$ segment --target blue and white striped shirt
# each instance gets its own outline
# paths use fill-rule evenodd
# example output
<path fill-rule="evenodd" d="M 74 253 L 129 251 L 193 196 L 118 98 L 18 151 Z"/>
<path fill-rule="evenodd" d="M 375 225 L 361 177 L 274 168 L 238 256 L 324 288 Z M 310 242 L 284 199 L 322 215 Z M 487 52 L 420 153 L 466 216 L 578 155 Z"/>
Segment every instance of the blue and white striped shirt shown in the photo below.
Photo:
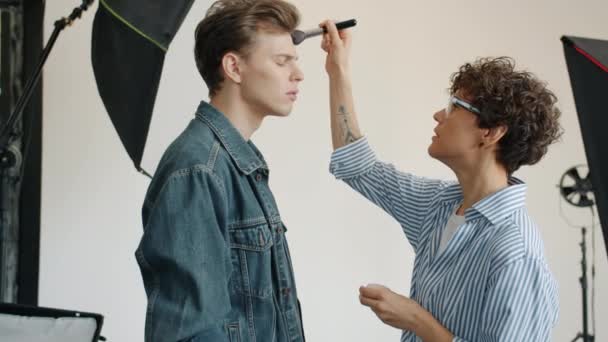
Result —
<path fill-rule="evenodd" d="M 510 178 L 508 187 L 486 197 L 465 211 L 465 222 L 452 237 L 443 253 L 438 253 L 442 232 L 449 217 L 462 202 L 462 191 L 458 183 L 422 178 L 398 171 L 392 165 L 379 162 L 365 138 L 338 149 L 332 154 L 330 172 L 380 207 L 398 221 L 415 252 L 415 258 L 410 297 L 431 313 L 442 325 L 455 335 L 454 341 L 548 341 L 559 311 L 557 284 L 544 259 L 541 237 L 525 207 L 526 184 L 516 178 Z M 400 341 L 418 341 L 412 332 L 404 331 Z"/>

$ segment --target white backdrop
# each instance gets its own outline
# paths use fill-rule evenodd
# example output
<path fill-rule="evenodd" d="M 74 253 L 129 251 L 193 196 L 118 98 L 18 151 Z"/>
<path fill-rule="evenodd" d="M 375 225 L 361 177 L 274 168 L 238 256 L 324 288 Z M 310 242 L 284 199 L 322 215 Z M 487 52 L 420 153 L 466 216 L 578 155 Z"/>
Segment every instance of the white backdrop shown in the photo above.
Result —
<path fill-rule="evenodd" d="M 312 27 L 325 18 L 358 19 L 354 40 L 352 67 L 357 109 L 362 128 L 381 158 L 392 161 L 401 168 L 421 175 L 452 178 L 448 169 L 425 154 L 434 125 L 431 115 L 446 103 L 449 76 L 461 64 L 481 56 L 509 55 L 548 82 L 559 98 L 563 114 L 564 137 L 536 167 L 524 168 L 516 174 L 529 183 L 528 206 L 544 237 L 547 259 L 560 285 L 561 318 L 554 332 L 554 341 L 570 341 L 581 328 L 579 231 L 569 227 L 559 214 L 556 184 L 564 171 L 572 165 L 586 162 L 560 39 L 562 34 L 608 39 L 608 2 L 599 0 L 574 2 L 568 0 L 508 1 L 412 1 L 294 0 L 302 14 L 304 28 Z M 74 26 L 63 33 L 47 63 L 44 76 L 44 132 L 40 284 L 40 305 L 97 312 L 106 316 L 103 334 L 111 341 L 142 341 L 146 300 L 138 268 L 133 255 L 142 231 L 139 211 L 149 180 L 135 171 L 116 134 L 98 96 L 90 63 L 91 25 L 96 5 Z M 288 119 L 268 119 L 253 138 L 264 154 L 271 168 L 271 185 L 286 223 L 303 309 L 305 330 L 309 341 L 398 341 L 399 332 L 380 323 L 370 311 L 358 304 L 357 286 L 370 282 L 383 283 L 402 293 L 408 293 L 413 254 L 397 223 L 328 174 L 330 145 L 327 78 L 323 68 L 324 57 L 317 39 L 305 42 L 298 48 L 305 77 L 296 109 Z M 151 172 L 166 145 L 181 131 L 192 116 L 199 101 L 208 93 L 196 69 L 192 54 L 194 29 L 210 2 L 200 0 L 195 3 L 173 43 L 167 57 L 143 166 Z M 598 229 L 596 310 L 599 323 L 608 313 L 608 262 Z M 67 14 L 80 0 L 48 0 L 45 23 L 47 38 L 56 19 Z M 590 214 L 564 205 L 564 212 L 575 224 L 590 224 Z M 600 327 L 596 341 L 608 340 L 608 332 Z"/>

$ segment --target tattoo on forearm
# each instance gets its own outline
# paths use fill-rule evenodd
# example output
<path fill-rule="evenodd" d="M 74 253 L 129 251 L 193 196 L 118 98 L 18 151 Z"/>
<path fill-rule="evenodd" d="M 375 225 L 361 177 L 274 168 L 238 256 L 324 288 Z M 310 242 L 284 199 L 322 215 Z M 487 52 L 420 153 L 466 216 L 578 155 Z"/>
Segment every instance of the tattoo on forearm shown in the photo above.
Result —
<path fill-rule="evenodd" d="M 338 111 L 338 115 L 341 116 L 341 121 L 340 123 L 342 127 L 343 143 L 347 144 L 351 143 L 357 140 L 355 136 L 351 130 L 349 123 L 349 116 L 350 114 L 348 113 L 343 105 L 340 105 Z"/>

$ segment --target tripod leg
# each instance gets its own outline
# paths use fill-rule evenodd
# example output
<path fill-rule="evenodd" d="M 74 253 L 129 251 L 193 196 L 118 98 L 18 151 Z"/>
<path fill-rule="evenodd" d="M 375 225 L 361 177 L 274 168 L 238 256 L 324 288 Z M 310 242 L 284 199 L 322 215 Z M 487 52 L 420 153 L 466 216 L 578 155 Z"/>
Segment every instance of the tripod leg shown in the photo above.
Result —
<path fill-rule="evenodd" d="M 578 339 L 583 338 L 583 335 L 580 333 L 579 332 L 576 336 L 571 342 L 577 341 Z"/>

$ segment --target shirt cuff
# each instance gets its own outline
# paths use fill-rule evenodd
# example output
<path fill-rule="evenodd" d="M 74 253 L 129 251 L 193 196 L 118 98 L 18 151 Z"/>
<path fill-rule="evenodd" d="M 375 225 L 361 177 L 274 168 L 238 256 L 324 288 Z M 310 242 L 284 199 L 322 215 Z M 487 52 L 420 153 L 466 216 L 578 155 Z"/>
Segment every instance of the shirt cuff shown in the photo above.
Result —
<path fill-rule="evenodd" d="M 345 179 L 355 177 L 370 170 L 377 161 L 375 154 L 369 145 L 366 137 L 362 137 L 356 141 L 345 146 L 338 148 L 332 154 L 329 169 L 332 174 L 338 179 Z"/>

